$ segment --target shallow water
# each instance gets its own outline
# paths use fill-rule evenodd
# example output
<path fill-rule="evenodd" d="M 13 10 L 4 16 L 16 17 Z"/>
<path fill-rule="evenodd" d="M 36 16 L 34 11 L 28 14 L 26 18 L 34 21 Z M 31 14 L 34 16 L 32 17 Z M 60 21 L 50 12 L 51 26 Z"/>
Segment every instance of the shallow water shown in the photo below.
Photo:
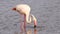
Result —
<path fill-rule="evenodd" d="M 60 34 L 60 0 L 0 0 L 0 34 Z M 37 27 L 35 30 L 33 27 L 33 23 L 31 24 L 27 24 L 25 29 L 24 26 L 21 31 L 21 26 L 22 28 L 21 24 L 23 20 L 23 16 L 21 15 L 17 12 L 12 10 L 13 7 L 15 7 L 15 5 L 20 4 L 22 3 L 30 5 L 31 9 L 31 13 L 35 16 L 36 16 L 38 23 Z M 26 31 L 26 32 L 25 33 L 25 31 Z"/>

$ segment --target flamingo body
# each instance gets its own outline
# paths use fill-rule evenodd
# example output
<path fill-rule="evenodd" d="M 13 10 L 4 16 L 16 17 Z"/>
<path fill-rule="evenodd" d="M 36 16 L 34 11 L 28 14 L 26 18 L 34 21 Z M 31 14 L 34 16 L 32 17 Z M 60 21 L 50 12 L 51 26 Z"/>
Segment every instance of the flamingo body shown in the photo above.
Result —
<path fill-rule="evenodd" d="M 24 4 L 21 4 L 16 6 L 16 10 L 23 14 L 29 14 L 31 9 L 28 5 Z"/>

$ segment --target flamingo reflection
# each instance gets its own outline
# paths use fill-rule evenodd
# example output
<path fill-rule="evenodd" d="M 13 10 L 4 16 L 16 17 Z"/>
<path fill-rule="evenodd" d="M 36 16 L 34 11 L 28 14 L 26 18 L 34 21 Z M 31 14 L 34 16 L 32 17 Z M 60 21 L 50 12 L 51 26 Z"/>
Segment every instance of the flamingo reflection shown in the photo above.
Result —
<path fill-rule="evenodd" d="M 34 34 L 32 33 L 37 34 L 37 29 L 35 27 L 34 29 L 22 27 L 24 26 L 24 23 L 20 24 L 22 25 L 21 28 L 21 33 L 19 34 Z M 27 30 L 26 31 L 26 29 L 27 29 Z"/>
<path fill-rule="evenodd" d="M 38 29 L 34 28 L 34 34 L 37 34 L 37 30 Z"/>

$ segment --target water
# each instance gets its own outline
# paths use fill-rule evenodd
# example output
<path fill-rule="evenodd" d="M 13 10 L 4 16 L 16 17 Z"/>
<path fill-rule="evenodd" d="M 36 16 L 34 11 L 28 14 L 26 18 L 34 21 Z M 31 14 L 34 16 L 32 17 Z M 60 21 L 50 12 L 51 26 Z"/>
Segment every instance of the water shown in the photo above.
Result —
<path fill-rule="evenodd" d="M 0 34 L 60 34 L 60 0 L 0 0 Z M 25 29 L 23 26 L 23 31 L 21 30 L 21 26 L 20 26 L 23 20 L 22 17 L 23 19 L 22 15 L 21 15 L 18 13 L 12 10 L 13 7 L 15 7 L 15 5 L 19 4 L 23 4 L 22 3 L 30 5 L 31 9 L 31 13 L 35 15 L 38 21 L 38 24 L 36 29 L 33 28 L 33 23 L 31 24 L 27 24 Z"/>

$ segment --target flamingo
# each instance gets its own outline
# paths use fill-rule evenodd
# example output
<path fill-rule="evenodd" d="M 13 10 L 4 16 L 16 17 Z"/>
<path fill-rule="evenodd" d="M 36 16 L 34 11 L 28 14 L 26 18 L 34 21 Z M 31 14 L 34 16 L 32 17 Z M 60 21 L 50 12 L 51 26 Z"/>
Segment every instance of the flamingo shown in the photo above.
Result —
<path fill-rule="evenodd" d="M 37 21 L 36 17 L 32 14 L 30 14 L 30 10 L 31 10 L 30 6 L 26 4 L 19 4 L 15 6 L 12 10 L 14 10 L 18 12 L 19 14 L 23 14 L 24 16 L 24 22 L 25 26 L 24 24 L 25 27 L 26 23 L 31 23 L 33 20 L 34 24 L 34 27 L 38 26 L 37 25 Z"/>

